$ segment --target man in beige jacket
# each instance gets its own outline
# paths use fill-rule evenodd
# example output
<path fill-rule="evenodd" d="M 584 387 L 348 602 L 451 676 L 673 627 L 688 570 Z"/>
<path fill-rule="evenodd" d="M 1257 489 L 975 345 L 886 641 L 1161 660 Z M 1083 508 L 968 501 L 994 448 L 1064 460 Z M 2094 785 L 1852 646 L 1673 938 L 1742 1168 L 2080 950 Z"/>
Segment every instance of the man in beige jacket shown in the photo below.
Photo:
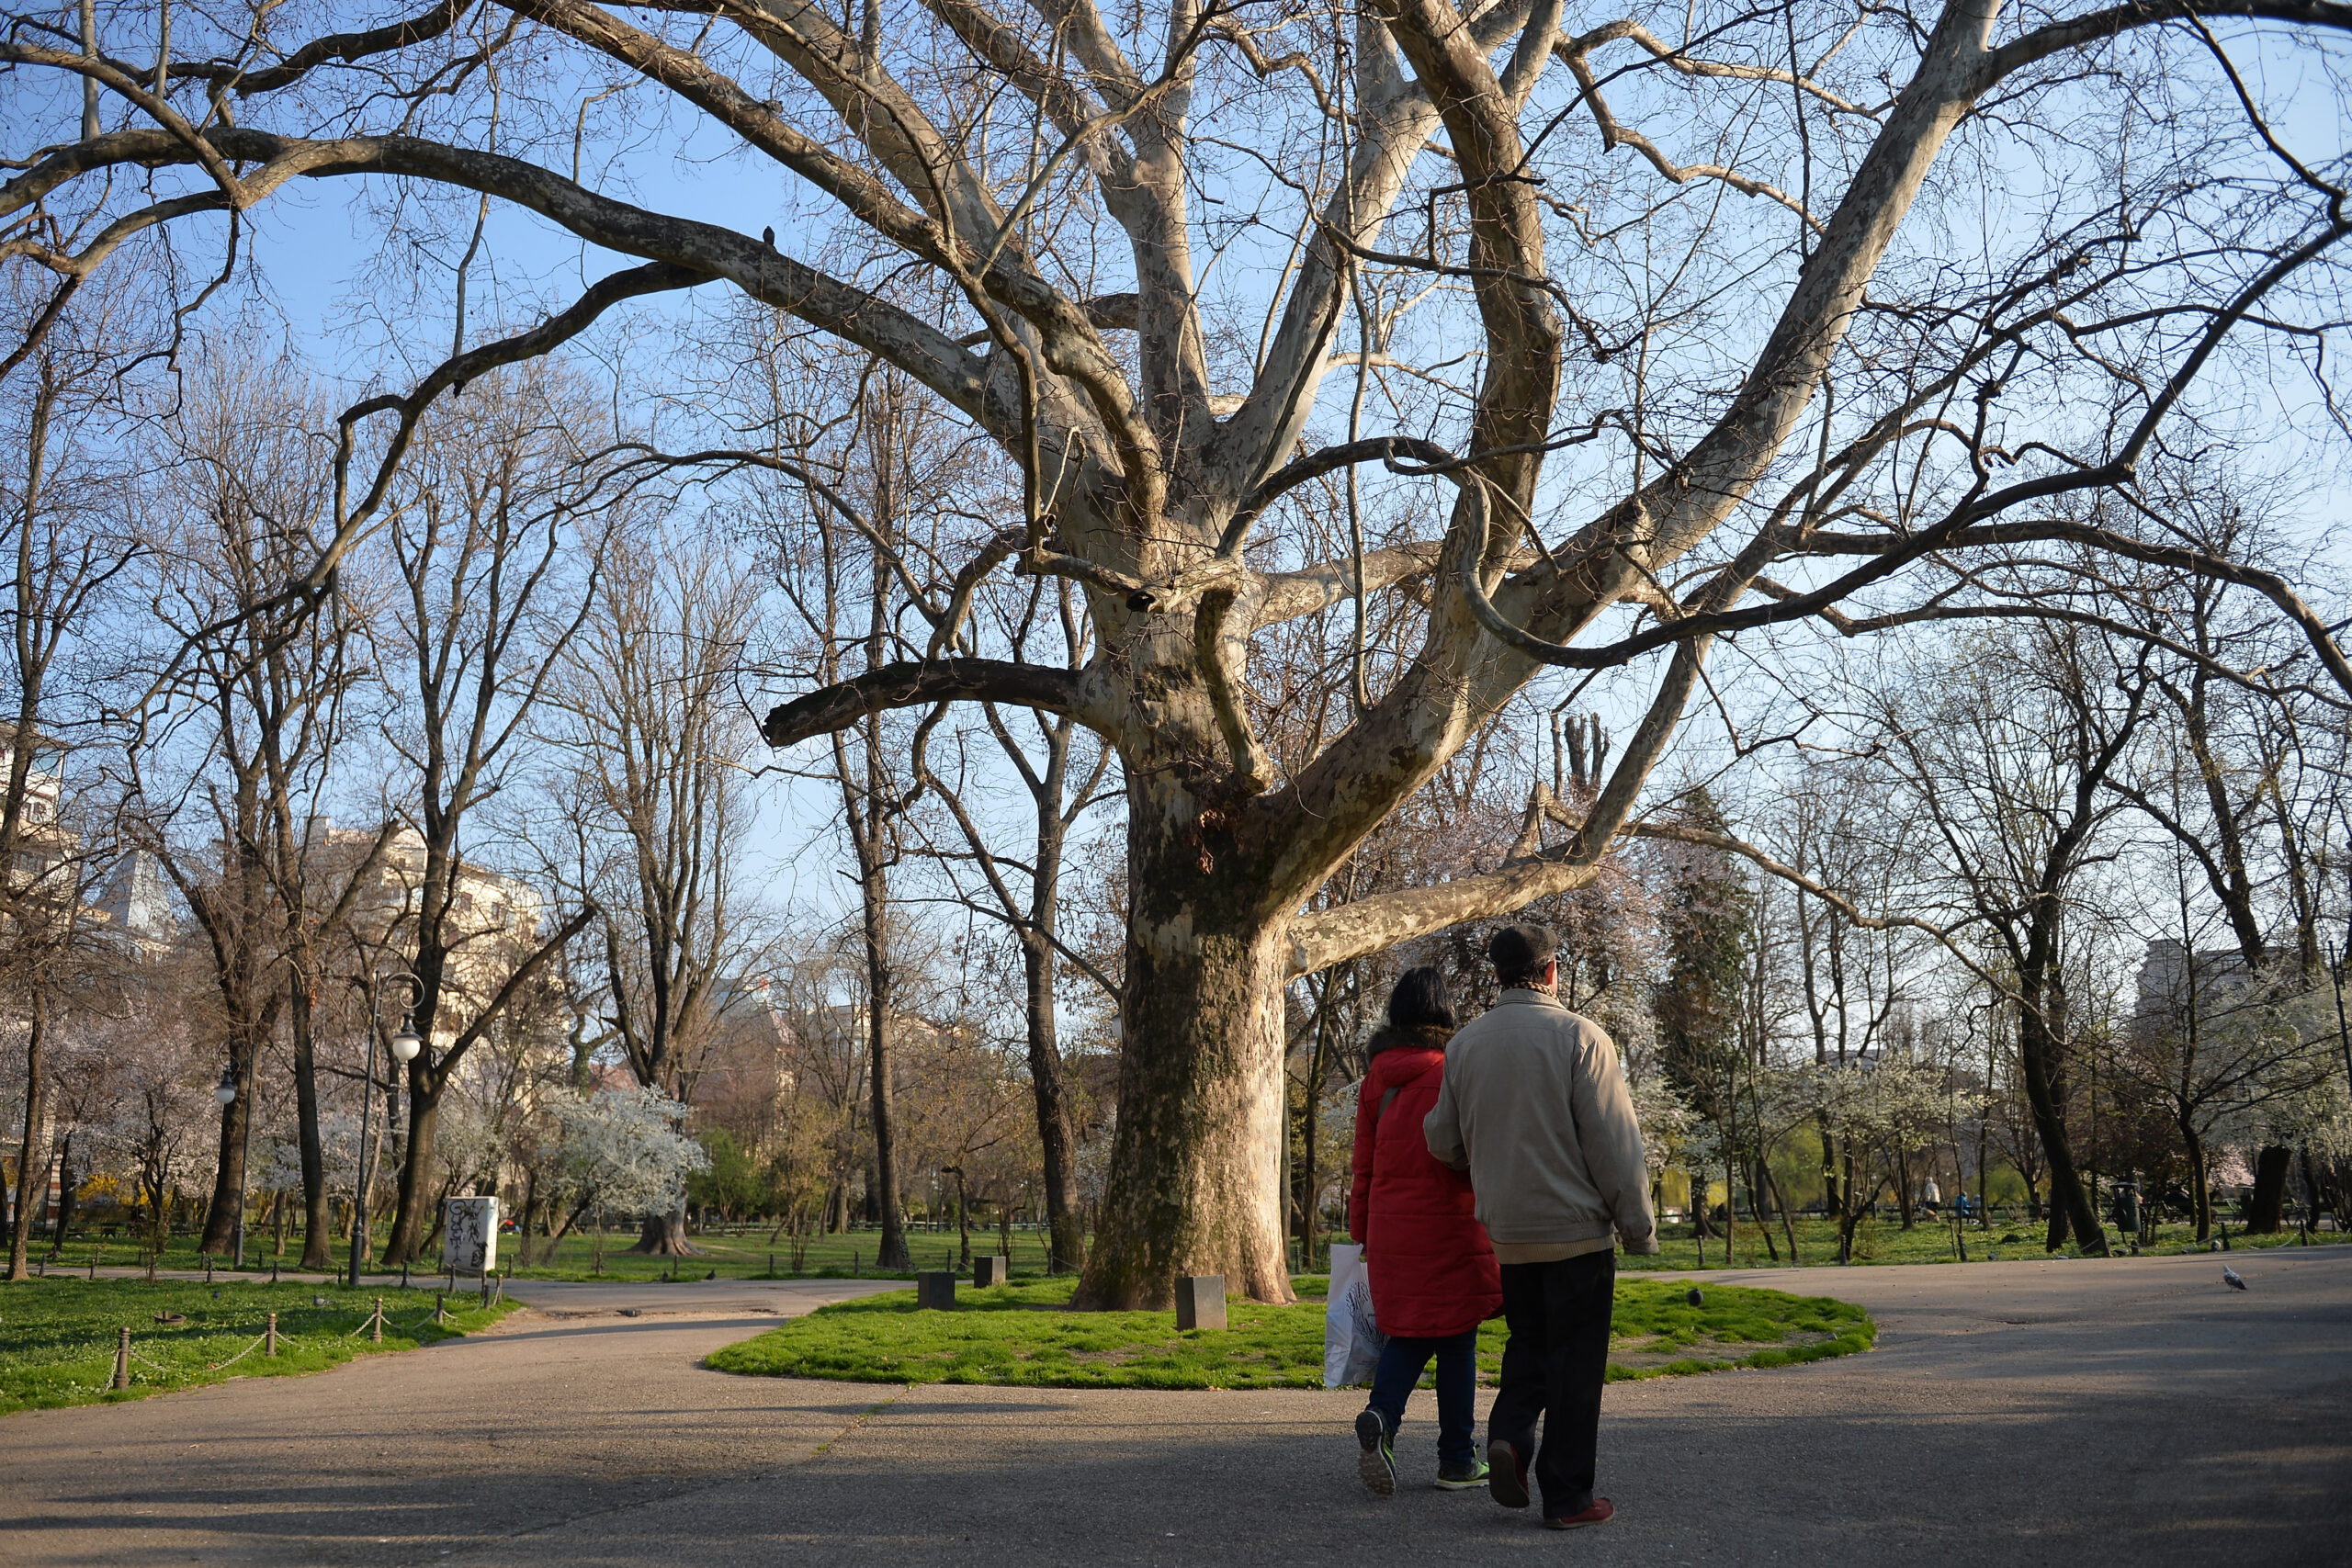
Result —
<path fill-rule="evenodd" d="M 1447 1046 L 1442 1089 L 1423 1128 L 1431 1156 L 1471 1176 L 1478 1215 L 1496 1247 L 1510 1336 L 1488 1424 L 1489 1493 L 1507 1507 L 1528 1506 L 1530 1468 L 1542 1494 L 1545 1526 L 1569 1529 L 1608 1521 L 1614 1507 L 1594 1495 L 1599 1417 L 1613 1302 L 1614 1236 L 1634 1255 L 1657 1251 L 1644 1145 L 1614 1046 L 1603 1030 L 1556 1000 L 1556 939 L 1543 926 L 1510 924 L 1493 932 L 1487 950 L 1503 990 L 1496 1006 L 1458 1032 Z"/>

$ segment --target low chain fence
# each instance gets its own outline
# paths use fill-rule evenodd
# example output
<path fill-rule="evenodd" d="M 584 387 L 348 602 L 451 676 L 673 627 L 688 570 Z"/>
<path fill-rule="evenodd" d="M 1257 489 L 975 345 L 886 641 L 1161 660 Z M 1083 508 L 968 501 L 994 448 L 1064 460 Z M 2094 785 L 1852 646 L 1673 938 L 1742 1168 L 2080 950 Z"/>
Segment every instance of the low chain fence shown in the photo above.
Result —
<path fill-rule="evenodd" d="M 270 1371 L 319 1371 L 379 1348 L 399 1348 L 483 1325 L 483 1314 L 504 1304 L 503 1281 L 493 1276 L 481 1291 L 435 1292 L 428 1302 L 399 1294 L 365 1297 L 275 1299 L 202 1310 L 204 1303 L 166 1303 L 153 1322 L 117 1323 L 106 1337 L 86 1308 L 66 1322 L 46 1322 L 12 1303 L 0 1343 L 0 1410 L 85 1401 L 138 1388 L 166 1391 L 191 1387 L 268 1367 Z M 91 1308 L 119 1310 L 119 1303 L 92 1301 Z"/>

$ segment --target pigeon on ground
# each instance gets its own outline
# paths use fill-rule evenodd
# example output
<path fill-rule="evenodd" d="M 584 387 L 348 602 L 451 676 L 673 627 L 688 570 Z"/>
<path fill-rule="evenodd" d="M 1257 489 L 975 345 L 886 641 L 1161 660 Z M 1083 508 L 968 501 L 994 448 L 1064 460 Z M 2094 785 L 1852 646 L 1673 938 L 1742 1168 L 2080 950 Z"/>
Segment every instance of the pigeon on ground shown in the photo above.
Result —
<path fill-rule="evenodd" d="M 2222 1274 L 2225 1284 L 2232 1289 L 2243 1292 L 2248 1289 L 2245 1280 L 2225 1263 Z"/>

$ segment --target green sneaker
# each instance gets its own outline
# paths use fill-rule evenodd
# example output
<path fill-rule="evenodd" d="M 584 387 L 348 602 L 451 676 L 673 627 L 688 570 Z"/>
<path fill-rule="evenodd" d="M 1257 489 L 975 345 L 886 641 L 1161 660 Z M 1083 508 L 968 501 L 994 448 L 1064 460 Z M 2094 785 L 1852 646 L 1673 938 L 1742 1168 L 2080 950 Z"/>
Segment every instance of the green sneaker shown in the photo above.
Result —
<path fill-rule="evenodd" d="M 1367 1407 L 1356 1419 L 1355 1427 L 1362 1451 L 1359 1460 L 1360 1475 L 1368 1490 L 1375 1495 L 1385 1497 L 1395 1495 L 1396 1474 L 1392 1435 L 1387 1431 L 1385 1421 L 1378 1411 Z"/>
<path fill-rule="evenodd" d="M 1435 1481 L 1436 1488 L 1448 1490 L 1468 1490 L 1486 1485 L 1489 1473 L 1488 1465 L 1483 1458 L 1475 1457 L 1464 1462 L 1442 1464 Z"/>

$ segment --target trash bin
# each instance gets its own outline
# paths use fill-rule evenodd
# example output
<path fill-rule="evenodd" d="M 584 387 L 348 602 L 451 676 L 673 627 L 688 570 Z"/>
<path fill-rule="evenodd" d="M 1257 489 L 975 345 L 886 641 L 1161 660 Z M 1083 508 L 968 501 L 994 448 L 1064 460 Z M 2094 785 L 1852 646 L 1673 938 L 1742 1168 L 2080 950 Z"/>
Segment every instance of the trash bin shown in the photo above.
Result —
<path fill-rule="evenodd" d="M 2114 1201 L 2115 1220 L 2128 1238 L 2136 1238 L 2141 1231 L 2140 1203 L 2136 1183 L 2123 1182 L 2118 1184 Z"/>

